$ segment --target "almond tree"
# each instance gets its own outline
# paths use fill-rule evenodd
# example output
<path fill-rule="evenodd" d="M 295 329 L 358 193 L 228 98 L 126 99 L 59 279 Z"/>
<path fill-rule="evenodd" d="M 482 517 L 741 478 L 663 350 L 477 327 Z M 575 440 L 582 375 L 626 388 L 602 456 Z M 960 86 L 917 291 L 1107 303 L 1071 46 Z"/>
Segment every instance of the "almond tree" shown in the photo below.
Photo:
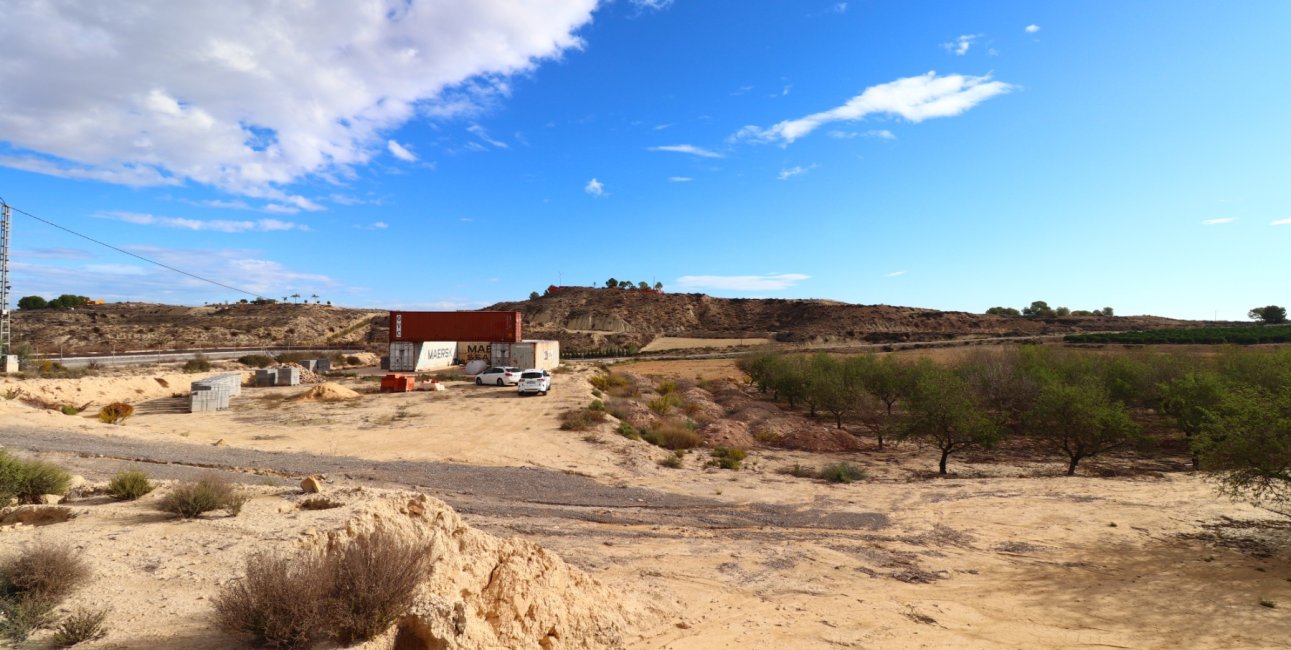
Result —
<path fill-rule="evenodd" d="M 1034 405 L 1025 417 L 1028 430 L 1068 457 L 1067 476 L 1073 476 L 1080 460 L 1137 442 L 1142 438 L 1142 429 L 1131 418 L 1124 404 L 1113 399 L 1104 387 L 1092 381 L 1081 381 L 1076 383 L 1050 382 L 1041 389 Z"/>
<path fill-rule="evenodd" d="M 918 371 L 909 399 L 900 433 L 902 438 L 915 440 L 935 447 L 940 451 L 939 474 L 946 475 L 948 458 L 954 452 L 973 447 L 990 448 L 1000 440 L 1000 427 L 987 416 L 976 402 L 972 389 L 964 380 L 948 370 L 932 366 L 921 366 Z"/>

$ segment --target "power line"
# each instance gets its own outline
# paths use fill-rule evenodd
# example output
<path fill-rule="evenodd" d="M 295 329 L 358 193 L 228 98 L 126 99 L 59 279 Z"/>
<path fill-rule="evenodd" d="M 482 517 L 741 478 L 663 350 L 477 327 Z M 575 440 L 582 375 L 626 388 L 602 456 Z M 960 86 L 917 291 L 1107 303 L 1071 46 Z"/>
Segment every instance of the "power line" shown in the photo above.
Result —
<path fill-rule="evenodd" d="M 166 264 L 128 251 L 75 231 L 30 213 L 17 207 L 9 205 L 0 198 L 0 204 L 10 207 L 13 211 L 69 233 L 118 252 L 183 275 L 224 288 L 258 298 L 258 294 L 191 273 Z"/>

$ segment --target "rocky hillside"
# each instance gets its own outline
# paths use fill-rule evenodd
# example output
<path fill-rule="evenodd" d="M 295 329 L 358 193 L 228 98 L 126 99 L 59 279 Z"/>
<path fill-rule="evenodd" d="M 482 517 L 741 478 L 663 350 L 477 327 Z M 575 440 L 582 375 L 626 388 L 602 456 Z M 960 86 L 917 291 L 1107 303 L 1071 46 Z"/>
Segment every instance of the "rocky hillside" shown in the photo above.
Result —
<path fill-rule="evenodd" d="M 316 345 L 370 345 L 374 348 L 384 343 L 387 312 L 305 304 L 239 304 L 193 307 L 140 303 L 117 303 L 66 309 L 18 310 L 14 312 L 14 344 L 29 343 L 40 352 L 74 353 L 218 347 L 295 346 Z"/>
<path fill-rule="evenodd" d="M 555 293 L 537 299 L 494 304 L 486 309 L 522 311 L 526 337 L 560 339 L 565 350 L 582 350 L 606 347 L 642 347 L 658 336 L 701 338 L 768 338 L 787 343 L 825 344 L 855 342 L 871 343 L 1067 333 L 1075 332 L 1157 328 L 1185 325 L 1184 321 L 1152 317 L 1084 317 L 1033 319 L 882 305 L 861 305 L 819 300 L 749 299 L 716 298 L 701 294 L 672 294 L 613 289 L 562 287 Z"/>

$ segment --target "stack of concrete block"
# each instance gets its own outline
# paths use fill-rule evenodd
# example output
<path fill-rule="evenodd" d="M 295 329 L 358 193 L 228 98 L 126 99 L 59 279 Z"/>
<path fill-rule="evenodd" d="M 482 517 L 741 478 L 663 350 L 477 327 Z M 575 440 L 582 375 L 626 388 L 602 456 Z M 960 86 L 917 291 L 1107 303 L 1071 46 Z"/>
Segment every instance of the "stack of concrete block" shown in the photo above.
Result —
<path fill-rule="evenodd" d="M 316 372 L 318 361 L 317 359 L 306 359 L 298 362 L 302 368 L 311 372 Z"/>
<path fill-rule="evenodd" d="M 277 368 L 276 386 L 295 386 L 300 384 L 300 368 L 291 367 Z"/>
<path fill-rule="evenodd" d="M 273 386 L 277 384 L 278 369 L 274 368 L 258 369 L 255 375 L 255 385 L 259 387 L 264 387 Z"/>
<path fill-rule="evenodd" d="M 312 370 L 319 373 L 329 372 L 331 369 L 331 361 L 327 358 L 321 358 L 316 360 L 316 366 Z"/>
<path fill-rule="evenodd" d="M 240 395 L 241 381 L 241 373 L 227 373 L 216 375 L 191 383 L 190 412 L 201 412 L 227 409 L 231 398 Z"/>

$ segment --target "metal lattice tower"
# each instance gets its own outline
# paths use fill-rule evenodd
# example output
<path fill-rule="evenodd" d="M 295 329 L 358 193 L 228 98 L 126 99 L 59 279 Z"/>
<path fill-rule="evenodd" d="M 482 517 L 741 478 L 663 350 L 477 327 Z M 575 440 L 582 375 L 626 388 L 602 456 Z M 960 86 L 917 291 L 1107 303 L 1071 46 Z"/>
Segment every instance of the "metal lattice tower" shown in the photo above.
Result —
<path fill-rule="evenodd" d="M 11 354 L 10 288 L 9 273 L 9 244 L 11 224 L 11 212 L 9 204 L 0 201 L 0 355 Z"/>

